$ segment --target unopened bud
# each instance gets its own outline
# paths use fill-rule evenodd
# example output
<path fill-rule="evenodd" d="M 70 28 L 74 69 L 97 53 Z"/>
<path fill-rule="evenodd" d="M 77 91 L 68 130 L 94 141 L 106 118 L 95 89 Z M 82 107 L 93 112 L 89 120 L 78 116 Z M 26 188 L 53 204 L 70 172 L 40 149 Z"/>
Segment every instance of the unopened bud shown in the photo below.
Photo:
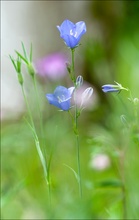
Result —
<path fill-rule="evenodd" d="M 34 76 L 35 72 L 34 68 L 33 68 L 32 64 L 28 64 L 27 67 L 28 71 L 31 76 Z"/>
<path fill-rule="evenodd" d="M 76 82 L 76 86 L 78 89 L 81 85 L 82 87 L 83 81 L 83 77 L 81 75 L 77 77 Z"/>
<path fill-rule="evenodd" d="M 66 67 L 68 72 L 71 73 L 71 64 L 67 62 L 66 63 Z"/>
<path fill-rule="evenodd" d="M 18 73 L 18 80 L 21 85 L 23 85 L 23 78 L 21 73 Z"/>
<path fill-rule="evenodd" d="M 109 92 L 119 92 L 123 90 L 129 91 L 128 90 L 128 89 L 123 87 L 122 85 L 116 82 L 115 81 L 116 85 L 111 84 L 107 84 L 102 86 L 102 91 L 106 93 Z"/>
<path fill-rule="evenodd" d="M 88 101 L 88 99 L 92 96 L 93 92 L 93 88 L 91 87 L 90 87 L 86 89 L 85 90 L 82 94 L 81 100 L 82 99 L 81 103 L 81 107 L 83 104 L 84 103 L 87 101 Z"/>

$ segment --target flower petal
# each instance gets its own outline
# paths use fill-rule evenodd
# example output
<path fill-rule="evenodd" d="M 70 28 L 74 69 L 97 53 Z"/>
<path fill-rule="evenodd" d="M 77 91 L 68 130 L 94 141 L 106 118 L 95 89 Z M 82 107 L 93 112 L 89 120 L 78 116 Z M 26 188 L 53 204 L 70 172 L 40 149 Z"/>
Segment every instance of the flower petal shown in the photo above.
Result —
<path fill-rule="evenodd" d="M 59 108 L 61 108 L 61 107 L 56 97 L 52 94 L 46 94 L 46 97 L 49 103 Z"/>
<path fill-rule="evenodd" d="M 71 35 L 63 34 L 65 35 L 61 35 L 61 37 L 65 42 L 68 47 L 73 48 L 77 46 L 79 42 L 80 39 L 78 39 Z"/>
<path fill-rule="evenodd" d="M 57 26 L 58 30 L 59 30 L 61 35 L 68 34 L 70 34 L 70 32 L 74 27 L 75 29 L 75 24 L 72 22 L 68 20 L 64 20 L 66 21 L 62 21 L 64 22 L 60 25 L 62 26 Z"/>
<path fill-rule="evenodd" d="M 58 86 L 55 90 L 53 94 L 47 94 L 46 97 L 48 99 L 49 103 L 63 110 L 64 111 L 65 111 L 69 110 L 70 106 L 70 102 L 71 96 L 75 88 L 76 87 L 70 87 L 68 90 L 66 87 L 62 86 Z"/>
<path fill-rule="evenodd" d="M 70 94 L 70 96 L 71 96 L 75 88 L 76 87 L 72 87 L 68 88 L 68 90 Z"/>
<path fill-rule="evenodd" d="M 71 95 L 70 97 L 70 93 L 66 87 L 63 86 L 59 86 L 55 89 L 54 93 L 55 97 L 56 97 L 60 100 L 62 101 L 60 102 L 70 99 Z"/>
<path fill-rule="evenodd" d="M 77 37 L 79 37 L 79 36 L 84 34 L 86 31 L 86 27 L 85 22 L 81 21 L 79 22 L 77 22 L 76 25 L 76 29 Z"/>
<path fill-rule="evenodd" d="M 66 101 L 60 103 L 61 109 L 65 111 L 69 110 L 70 106 L 70 100 L 66 100 Z"/>
<path fill-rule="evenodd" d="M 67 46 L 71 48 L 76 48 L 74 47 L 78 46 L 81 36 L 86 32 L 86 27 L 85 22 L 82 21 L 78 22 L 75 24 L 68 20 L 66 20 L 60 25 L 62 26 L 57 26 L 57 27 L 60 32 L 60 36 L 65 42 Z"/>

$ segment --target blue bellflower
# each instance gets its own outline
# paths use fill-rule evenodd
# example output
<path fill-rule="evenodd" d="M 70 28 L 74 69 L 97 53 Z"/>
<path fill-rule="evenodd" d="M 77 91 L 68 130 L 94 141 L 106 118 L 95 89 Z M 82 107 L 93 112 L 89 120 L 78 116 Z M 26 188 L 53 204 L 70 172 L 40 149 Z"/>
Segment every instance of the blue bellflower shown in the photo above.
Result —
<path fill-rule="evenodd" d="M 78 46 L 80 40 L 82 35 L 86 32 L 86 27 L 85 22 L 82 21 L 78 22 L 75 24 L 68 20 L 66 20 L 60 25 L 62 26 L 57 26 L 57 27 L 60 32 L 60 36 L 64 41 L 68 47 L 72 49 Z"/>
<path fill-rule="evenodd" d="M 67 88 L 62 86 L 58 86 L 55 90 L 53 94 L 46 94 L 46 97 L 49 103 L 59 108 L 64 111 L 68 111 L 70 108 L 71 107 L 70 100 L 72 96 L 73 90 L 74 92 L 75 87 L 71 87 L 67 89 Z"/>

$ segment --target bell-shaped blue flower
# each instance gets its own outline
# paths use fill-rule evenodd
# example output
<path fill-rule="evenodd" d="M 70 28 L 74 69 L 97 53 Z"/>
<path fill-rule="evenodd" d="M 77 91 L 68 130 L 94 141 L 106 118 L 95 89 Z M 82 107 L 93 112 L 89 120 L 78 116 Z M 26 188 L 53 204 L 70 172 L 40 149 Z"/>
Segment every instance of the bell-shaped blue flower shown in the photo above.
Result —
<path fill-rule="evenodd" d="M 66 20 L 60 25 L 62 26 L 57 26 L 57 27 L 60 32 L 60 36 L 64 41 L 68 47 L 72 49 L 78 46 L 80 40 L 82 35 L 86 32 L 86 27 L 85 22 L 82 21 L 78 22 L 75 24 L 68 20 Z"/>
<path fill-rule="evenodd" d="M 72 96 L 73 90 L 74 92 L 75 87 L 71 87 L 67 89 L 67 88 L 62 86 L 58 86 L 55 90 L 53 94 L 46 94 L 46 97 L 49 103 L 59 108 L 64 111 L 68 111 L 70 108 L 71 107 L 70 100 Z"/>

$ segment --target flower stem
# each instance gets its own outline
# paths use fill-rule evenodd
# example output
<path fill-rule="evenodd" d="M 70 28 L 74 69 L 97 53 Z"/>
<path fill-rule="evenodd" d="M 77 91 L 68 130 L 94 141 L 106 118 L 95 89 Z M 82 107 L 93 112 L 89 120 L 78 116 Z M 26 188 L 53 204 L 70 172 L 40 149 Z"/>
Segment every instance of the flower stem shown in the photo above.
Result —
<path fill-rule="evenodd" d="M 42 139 L 43 149 L 44 153 L 46 153 L 45 144 L 44 132 L 43 125 L 42 121 L 43 121 L 41 110 L 40 105 L 38 91 L 36 82 L 36 78 L 34 74 L 33 76 L 33 82 L 36 95 L 36 96 L 38 107 L 40 122 L 41 133 Z M 47 173 L 46 180 L 48 188 L 48 193 L 50 208 L 51 210 L 51 190 L 50 175 L 50 171 L 49 173 L 50 169 L 50 165 L 49 167 L 48 166 L 50 163 L 47 165 L 47 171 L 46 175 Z M 47 164 L 46 157 L 45 159 L 45 164 Z"/>
<path fill-rule="evenodd" d="M 78 175 L 78 179 L 79 191 L 80 199 L 82 196 L 82 191 L 81 176 L 80 160 L 80 148 L 79 139 L 78 124 L 78 113 L 76 101 L 76 81 L 74 62 L 74 55 L 75 49 L 71 49 L 71 53 L 72 59 L 71 57 L 72 63 L 72 74 L 73 82 L 75 86 L 74 100 L 75 102 L 75 109 L 74 124 L 74 132 L 76 136 L 76 141 L 77 157 L 77 161 Z"/>
<path fill-rule="evenodd" d="M 29 106 L 25 93 L 23 85 L 21 86 L 24 99 L 28 112 L 30 119 L 31 124 L 34 130 L 35 130 L 35 128 L 32 116 Z"/>
<path fill-rule="evenodd" d="M 123 219 L 126 219 L 127 217 L 126 202 L 126 194 L 125 179 L 125 151 L 123 151 L 122 153 L 121 151 L 120 160 L 120 173 L 122 184 L 122 189 L 121 187 L 122 192 L 123 200 L 122 198 L 123 210 Z"/>
<path fill-rule="evenodd" d="M 81 179 L 81 175 L 80 160 L 80 147 L 79 140 L 78 127 L 77 112 L 77 106 L 74 108 L 76 108 L 75 113 L 75 128 L 77 133 L 76 134 L 76 141 L 77 155 L 77 160 L 78 174 L 79 191 L 80 199 L 82 196 L 82 188 Z"/>
<path fill-rule="evenodd" d="M 48 174 L 47 170 L 47 166 L 46 161 L 43 154 L 41 149 L 40 144 L 36 131 L 32 116 L 28 102 L 27 98 L 26 97 L 23 85 L 20 87 L 22 87 L 22 91 L 24 99 L 28 112 L 31 124 L 31 125 L 28 123 L 33 133 L 34 138 L 37 151 L 42 165 L 44 174 L 44 177 L 48 186 L 48 189 L 49 201 L 51 207 L 51 200 L 50 185 Z"/>
<path fill-rule="evenodd" d="M 45 148 L 44 145 L 45 147 L 44 138 L 44 134 L 43 125 L 42 120 L 43 122 L 42 115 L 40 105 L 38 91 L 36 81 L 35 75 L 33 75 L 32 78 L 33 78 L 33 82 L 36 95 L 37 102 L 39 114 L 40 122 L 41 135 L 43 140 L 43 144 L 44 150 Z"/>
<path fill-rule="evenodd" d="M 74 59 L 74 55 L 75 49 L 73 49 L 75 48 L 71 49 L 71 53 L 72 59 L 71 57 L 72 61 L 71 59 L 72 63 L 72 70 L 71 68 L 72 73 L 72 77 L 74 85 L 75 85 L 76 80 L 75 71 Z"/>

